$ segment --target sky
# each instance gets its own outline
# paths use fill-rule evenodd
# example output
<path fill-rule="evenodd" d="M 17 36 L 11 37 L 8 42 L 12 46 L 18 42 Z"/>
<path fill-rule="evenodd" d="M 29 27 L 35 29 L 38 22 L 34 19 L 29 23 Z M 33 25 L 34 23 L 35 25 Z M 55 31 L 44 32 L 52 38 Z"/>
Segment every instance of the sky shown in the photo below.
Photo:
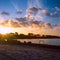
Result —
<path fill-rule="evenodd" d="M 25 34 L 28 33 L 33 33 L 31 32 L 38 34 L 38 33 L 41 34 L 56 35 L 60 36 L 60 0 L 0 0 L 0 25 L 5 27 L 9 27 L 12 28 L 12 32 L 25 33 Z"/>

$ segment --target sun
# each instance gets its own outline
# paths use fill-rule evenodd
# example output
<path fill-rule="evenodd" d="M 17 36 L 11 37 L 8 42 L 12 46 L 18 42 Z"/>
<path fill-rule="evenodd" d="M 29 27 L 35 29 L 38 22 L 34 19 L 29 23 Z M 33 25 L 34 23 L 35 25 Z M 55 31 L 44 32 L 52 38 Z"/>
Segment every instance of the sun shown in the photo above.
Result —
<path fill-rule="evenodd" d="M 0 33 L 3 34 L 9 33 L 13 32 L 13 28 L 9 27 L 0 26 Z"/>

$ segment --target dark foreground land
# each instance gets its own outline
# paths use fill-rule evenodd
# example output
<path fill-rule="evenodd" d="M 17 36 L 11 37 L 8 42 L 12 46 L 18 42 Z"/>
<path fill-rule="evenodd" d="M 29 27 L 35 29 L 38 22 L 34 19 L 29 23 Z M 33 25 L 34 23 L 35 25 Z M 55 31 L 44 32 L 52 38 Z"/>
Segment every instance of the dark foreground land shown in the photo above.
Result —
<path fill-rule="evenodd" d="M 6 45 L 2 44 L 4 45 L 0 44 L 0 60 L 60 60 L 60 50 L 57 46 L 57 48 L 52 47 L 54 48 L 49 47 L 51 48 L 47 47 L 39 46 L 41 47 L 37 46 L 33 45 L 35 46 L 31 45 L 14 45 L 4 44 Z"/>

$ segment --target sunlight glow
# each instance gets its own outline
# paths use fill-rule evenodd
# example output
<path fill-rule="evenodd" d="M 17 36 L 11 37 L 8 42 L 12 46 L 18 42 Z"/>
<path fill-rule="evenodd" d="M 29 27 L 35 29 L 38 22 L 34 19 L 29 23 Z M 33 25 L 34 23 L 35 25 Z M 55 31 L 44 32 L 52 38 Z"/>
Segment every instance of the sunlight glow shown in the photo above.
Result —
<path fill-rule="evenodd" d="M 8 27 L 0 26 L 0 33 L 3 34 L 9 33 L 13 32 L 13 28 Z"/>

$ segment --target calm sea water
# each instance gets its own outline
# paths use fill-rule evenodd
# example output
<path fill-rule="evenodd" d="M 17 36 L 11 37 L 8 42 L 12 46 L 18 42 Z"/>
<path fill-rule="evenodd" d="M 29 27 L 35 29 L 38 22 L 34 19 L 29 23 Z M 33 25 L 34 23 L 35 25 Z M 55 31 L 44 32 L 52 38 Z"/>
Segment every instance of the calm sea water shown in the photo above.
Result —
<path fill-rule="evenodd" d="M 60 46 L 60 39 L 16 39 L 21 42 L 27 41 L 25 42 L 30 42 L 38 44 L 42 44 L 55 45 Z"/>

